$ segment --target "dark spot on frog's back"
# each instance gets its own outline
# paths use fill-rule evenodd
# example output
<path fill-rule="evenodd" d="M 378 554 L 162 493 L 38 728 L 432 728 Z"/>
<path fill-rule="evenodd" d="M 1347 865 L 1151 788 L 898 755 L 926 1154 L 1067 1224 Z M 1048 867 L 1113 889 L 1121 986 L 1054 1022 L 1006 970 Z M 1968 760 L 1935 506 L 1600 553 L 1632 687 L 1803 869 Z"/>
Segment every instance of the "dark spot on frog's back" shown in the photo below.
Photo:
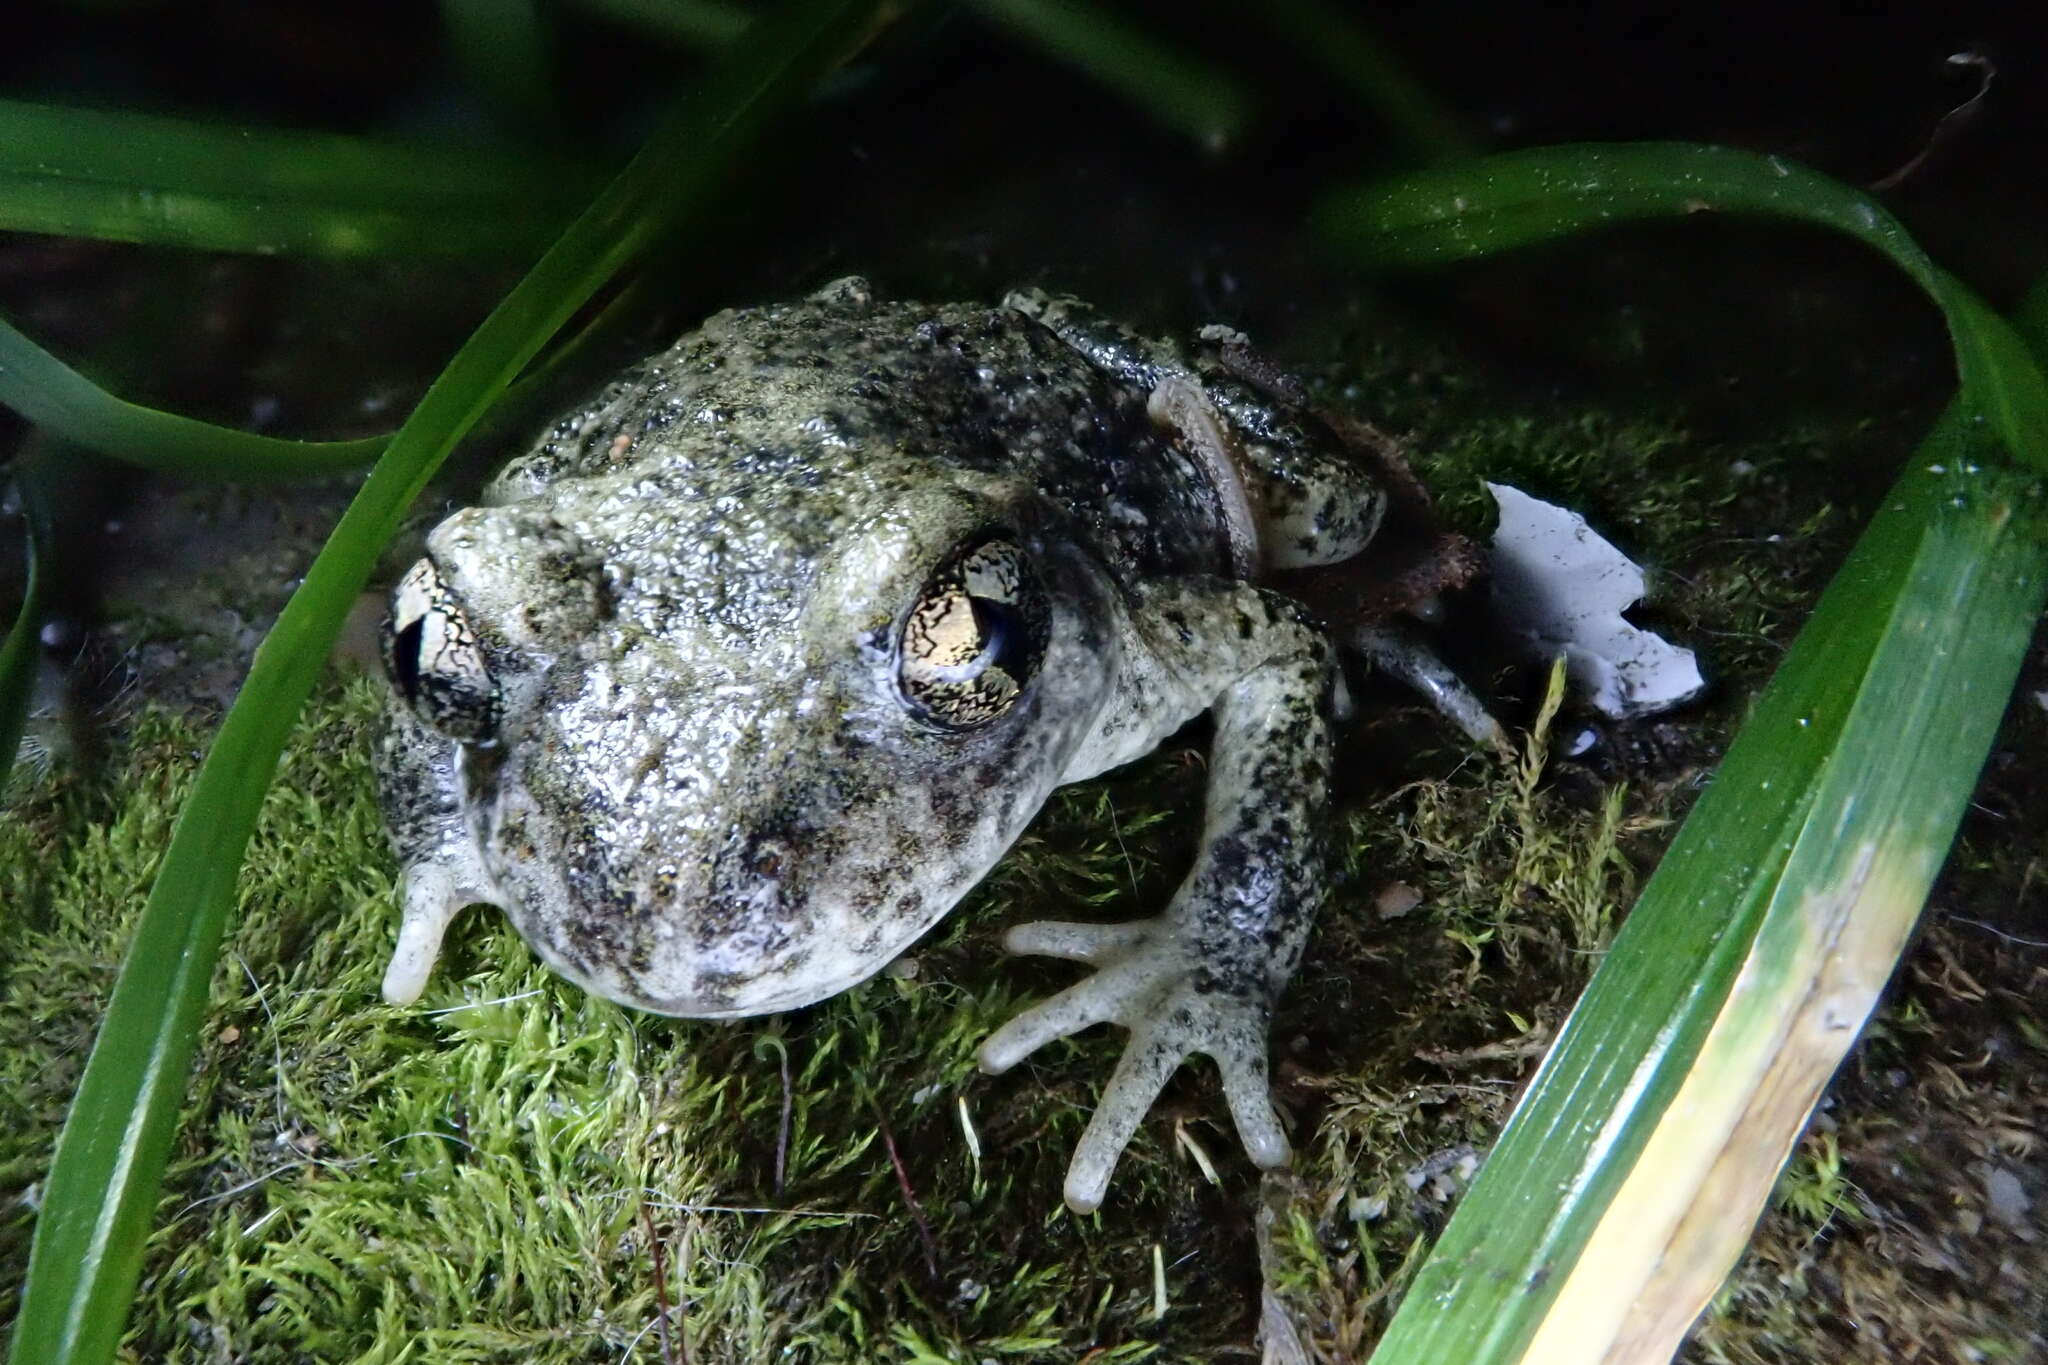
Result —
<path fill-rule="evenodd" d="M 931 850 L 923 833 L 904 828 L 896 833 L 893 844 L 894 857 L 893 866 L 898 867 L 917 866 L 930 856 Z"/>
<path fill-rule="evenodd" d="M 537 850 L 530 836 L 526 817 L 522 813 L 506 821 L 499 829 L 497 835 L 497 844 L 502 851 L 518 861 L 531 862 L 537 857 Z"/>
<path fill-rule="evenodd" d="M 585 970 L 601 970 L 607 963 L 635 963 L 645 955 L 633 926 L 642 917 L 631 896 L 610 876 L 610 871 L 601 858 L 594 858 L 576 851 L 564 871 L 570 899 L 579 912 L 571 915 L 560 925 L 559 943 L 564 955 Z"/>
<path fill-rule="evenodd" d="M 1208 851 L 1211 866 L 1220 879 L 1234 882 L 1253 861 L 1244 836 L 1232 833 L 1220 836 L 1211 841 Z"/>

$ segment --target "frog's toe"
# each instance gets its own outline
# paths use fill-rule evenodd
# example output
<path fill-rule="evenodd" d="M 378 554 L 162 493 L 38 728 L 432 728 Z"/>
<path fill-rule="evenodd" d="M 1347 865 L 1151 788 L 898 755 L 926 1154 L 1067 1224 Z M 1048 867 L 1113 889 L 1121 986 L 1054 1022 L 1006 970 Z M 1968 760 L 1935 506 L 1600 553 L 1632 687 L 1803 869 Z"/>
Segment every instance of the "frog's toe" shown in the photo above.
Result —
<path fill-rule="evenodd" d="M 1500 724 L 1473 690 L 1426 646 L 1391 625 L 1355 629 L 1347 641 L 1374 666 L 1421 695 L 1425 701 L 1479 745 L 1504 757 L 1512 757 L 1512 749 Z"/>
<path fill-rule="evenodd" d="M 1264 1170 L 1286 1165 L 1290 1154 L 1289 1145 L 1271 1103 L 1265 1040 L 1262 1031 L 1256 1040 L 1238 1037 L 1228 1042 L 1209 1042 L 1203 1046 L 1218 1064 L 1227 1103 L 1240 1138 L 1252 1162 Z"/>
<path fill-rule="evenodd" d="M 493 899 L 490 891 L 474 867 L 474 858 L 451 857 L 426 860 L 408 867 L 403 877 L 401 923 L 398 939 L 382 983 L 382 994 L 388 1003 L 401 1006 L 414 1003 L 422 993 L 437 958 L 446 929 L 458 912 L 471 903 Z"/>
<path fill-rule="evenodd" d="M 395 1005 L 408 1005 L 419 999 L 438 954 L 445 929 L 464 902 L 453 877 L 441 863 L 426 862 L 407 869 L 403 880 L 402 919 L 399 937 L 381 986 L 385 1001 Z"/>
<path fill-rule="evenodd" d="M 1100 1206 L 1115 1167 L 1138 1127 L 1186 1051 L 1170 1038 L 1146 1029 L 1135 1032 L 1110 1078 L 1070 1164 L 1063 1191 L 1066 1204 L 1078 1213 L 1092 1212 Z"/>
<path fill-rule="evenodd" d="M 1138 981 L 1139 964 L 1125 962 L 1105 969 L 1021 1013 L 989 1037 L 977 1052 L 981 1068 L 992 1075 L 1006 1071 L 1039 1047 L 1098 1023 L 1121 1019 Z"/>
<path fill-rule="evenodd" d="M 1270 1101 L 1262 1019 L 1249 1007 L 1219 1006 L 1213 997 L 1196 1005 L 1183 998 L 1179 1008 L 1163 1008 L 1133 1026 L 1132 1037 L 1104 1090 L 1087 1130 L 1078 1145 L 1065 1182 L 1065 1201 L 1079 1213 L 1098 1208 L 1118 1161 L 1171 1075 L 1189 1054 L 1202 1051 L 1217 1060 L 1235 1126 L 1251 1160 L 1267 1170 L 1287 1163 L 1290 1148 Z"/>
<path fill-rule="evenodd" d="M 1285 1164 L 1290 1148 L 1269 1099 L 1267 1051 L 1268 999 L 1224 988 L 1193 961 L 1186 934 L 1164 918 L 1119 924 L 1040 922 L 1016 927 L 1006 935 L 1006 948 L 1015 953 L 1051 956 L 1091 964 L 1098 969 L 1082 981 L 1018 1015 L 989 1037 L 979 1051 L 980 1066 L 990 1074 L 1007 1070 L 1039 1047 L 1098 1023 L 1115 1021 L 1132 1034 L 1077 1148 L 1065 1184 L 1066 1203 L 1083 1213 L 1099 1207 L 1119 1158 L 1174 1070 L 1192 1053 L 1214 1057 L 1236 1128 L 1252 1161 L 1263 1169 Z"/>
<path fill-rule="evenodd" d="M 1014 926 L 1005 934 L 1004 949 L 1014 955 L 1045 956 L 1097 965 L 1110 959 L 1126 955 L 1143 944 L 1153 931 L 1149 921 L 1108 924 L 1050 921 L 1040 921 Z"/>

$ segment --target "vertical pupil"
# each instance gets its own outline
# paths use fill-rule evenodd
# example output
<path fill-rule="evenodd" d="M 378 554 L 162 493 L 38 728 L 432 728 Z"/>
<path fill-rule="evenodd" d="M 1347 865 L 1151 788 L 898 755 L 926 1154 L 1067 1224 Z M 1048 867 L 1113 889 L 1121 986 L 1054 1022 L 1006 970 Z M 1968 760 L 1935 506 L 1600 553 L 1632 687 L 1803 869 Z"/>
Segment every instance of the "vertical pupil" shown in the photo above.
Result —
<path fill-rule="evenodd" d="M 1016 640 L 1011 611 L 1006 604 L 982 597 L 971 597 L 971 603 L 977 632 L 982 642 L 981 659 L 986 663 L 1008 669 Z"/>
<path fill-rule="evenodd" d="M 1029 684 L 1046 642 L 1037 584 L 1016 545 L 993 539 L 943 560 L 922 588 L 900 633 L 895 675 L 898 691 L 919 718 L 952 730 L 970 730 L 994 720 L 1010 709 Z"/>
<path fill-rule="evenodd" d="M 395 633 L 392 663 L 396 683 L 410 702 L 418 700 L 420 679 L 419 656 L 423 639 L 424 617 L 420 616 Z"/>

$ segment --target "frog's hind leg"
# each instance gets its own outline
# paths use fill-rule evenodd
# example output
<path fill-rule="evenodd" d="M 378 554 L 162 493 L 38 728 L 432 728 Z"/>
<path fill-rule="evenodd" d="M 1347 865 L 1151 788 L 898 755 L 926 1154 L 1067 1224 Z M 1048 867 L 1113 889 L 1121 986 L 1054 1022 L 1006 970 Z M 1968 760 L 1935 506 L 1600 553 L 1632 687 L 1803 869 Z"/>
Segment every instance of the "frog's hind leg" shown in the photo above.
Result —
<path fill-rule="evenodd" d="M 1331 431 L 1293 381 L 1252 353 L 1242 336 L 1222 326 L 1201 329 L 1189 356 L 1178 345 L 1137 335 L 1078 299 L 1023 290 L 1006 298 L 1006 306 L 1038 322 L 1097 367 L 1148 394 L 1147 415 L 1199 464 L 1214 491 L 1229 543 L 1234 575 L 1253 580 L 1270 572 L 1333 564 L 1355 557 L 1372 542 L 1397 493 L 1374 462 L 1354 459 L 1351 434 Z"/>
<path fill-rule="evenodd" d="M 1370 665 L 1420 694 L 1435 710 L 1470 737 L 1476 744 L 1503 754 L 1509 748 L 1504 730 L 1475 692 L 1428 647 L 1389 621 L 1376 625 L 1356 627 L 1344 636 L 1342 642 L 1358 652 Z"/>

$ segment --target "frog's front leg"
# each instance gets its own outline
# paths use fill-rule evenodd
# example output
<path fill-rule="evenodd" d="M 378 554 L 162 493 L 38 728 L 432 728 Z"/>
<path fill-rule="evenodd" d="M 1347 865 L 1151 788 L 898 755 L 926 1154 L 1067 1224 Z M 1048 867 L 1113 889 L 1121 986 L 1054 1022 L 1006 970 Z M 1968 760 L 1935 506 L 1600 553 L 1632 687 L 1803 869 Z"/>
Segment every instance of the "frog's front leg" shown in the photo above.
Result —
<path fill-rule="evenodd" d="M 462 817 L 461 784 L 462 749 L 455 742 L 426 728 L 405 705 L 394 704 L 388 711 L 377 754 L 377 774 L 392 844 L 402 867 L 400 934 L 383 981 L 383 998 L 395 1005 L 411 1004 L 421 996 L 435 961 L 447 926 L 462 908 L 480 901 L 505 906 L 506 900 L 485 868 Z"/>
<path fill-rule="evenodd" d="M 1289 1148 L 1269 1101 L 1267 1032 L 1275 1000 L 1294 971 L 1326 885 L 1326 848 L 1318 813 L 1326 799 L 1332 744 L 1328 717 L 1336 674 L 1331 646 L 1292 602 L 1247 585 L 1210 580 L 1140 595 L 1151 609 L 1139 624 L 1161 676 L 1134 680 L 1141 722 L 1122 731 L 1126 737 L 1152 729 L 1153 742 L 1194 712 L 1213 708 L 1216 722 L 1203 834 L 1194 867 L 1162 916 L 1121 926 L 1039 922 L 1013 928 L 1005 942 L 1010 951 L 1067 958 L 1096 967 L 1094 975 L 1012 1020 L 982 1046 L 983 1069 L 1002 1072 L 1043 1044 L 1106 1020 L 1124 1025 L 1132 1036 L 1069 1166 L 1064 1198 L 1078 1212 L 1099 1207 L 1117 1160 L 1170 1075 L 1191 1052 L 1215 1058 L 1237 1130 L 1254 1162 L 1265 1168 L 1285 1163 Z"/>

